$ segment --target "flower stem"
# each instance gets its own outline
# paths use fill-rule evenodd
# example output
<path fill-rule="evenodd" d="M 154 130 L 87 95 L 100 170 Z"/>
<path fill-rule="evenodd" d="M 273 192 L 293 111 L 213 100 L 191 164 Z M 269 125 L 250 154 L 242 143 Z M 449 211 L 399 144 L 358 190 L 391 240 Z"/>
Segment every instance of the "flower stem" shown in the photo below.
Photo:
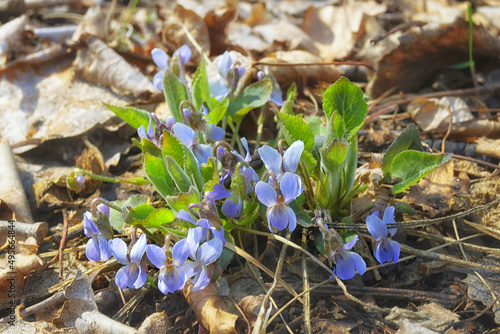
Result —
<path fill-rule="evenodd" d="M 106 182 L 117 183 L 128 183 L 137 185 L 141 185 L 150 183 L 150 181 L 144 178 L 139 177 L 127 178 L 121 179 L 112 177 L 108 177 L 92 173 L 82 169 L 76 168 L 75 167 L 74 172 L 82 174 L 90 177 L 94 179 Z"/>

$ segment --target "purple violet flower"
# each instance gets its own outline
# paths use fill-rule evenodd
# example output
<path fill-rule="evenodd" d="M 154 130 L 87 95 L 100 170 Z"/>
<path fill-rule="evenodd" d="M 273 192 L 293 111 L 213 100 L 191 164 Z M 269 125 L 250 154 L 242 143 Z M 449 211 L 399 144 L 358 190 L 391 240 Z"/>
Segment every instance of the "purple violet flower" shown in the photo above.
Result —
<path fill-rule="evenodd" d="M 194 229 L 198 232 L 197 233 L 198 242 L 203 242 L 209 237 L 207 232 L 210 231 L 214 237 L 220 239 L 224 246 L 225 242 L 224 231 L 222 227 L 218 231 L 209 220 L 203 218 L 196 221 L 193 218 L 187 211 L 181 209 L 177 214 L 176 218 L 189 222 L 192 224 L 198 226 Z"/>
<path fill-rule="evenodd" d="M 288 226 L 289 230 L 292 231 L 296 228 L 296 216 L 293 210 L 287 205 L 301 194 L 303 189 L 301 184 L 301 180 L 299 176 L 290 172 L 286 172 L 283 176 L 279 185 L 279 196 L 274 188 L 268 183 L 261 181 L 258 182 L 255 187 L 255 192 L 260 202 L 267 206 L 267 212 L 266 214 L 270 231 L 273 232 L 272 225 L 280 231 Z"/>
<path fill-rule="evenodd" d="M 85 177 L 81 174 L 77 174 L 75 178 L 75 181 L 77 185 L 80 192 L 83 190 L 85 182 Z"/>
<path fill-rule="evenodd" d="M 395 263 L 398 261 L 401 247 L 399 243 L 390 238 L 397 232 L 397 228 L 388 229 L 386 225 L 395 223 L 394 216 L 395 207 L 389 206 L 384 211 L 383 219 L 380 220 L 378 210 L 369 215 L 366 222 L 368 230 L 373 237 L 372 241 L 374 252 L 374 257 L 382 264 L 392 261 Z"/>
<path fill-rule="evenodd" d="M 190 148 L 197 159 L 200 167 L 202 164 L 207 162 L 212 155 L 212 146 L 205 144 L 199 144 L 195 131 L 188 126 L 181 123 L 177 123 L 172 126 L 172 131 L 177 138 L 181 140 L 184 144 Z"/>
<path fill-rule="evenodd" d="M 94 221 L 94 219 L 103 219 L 99 217 L 94 218 L 90 212 L 84 212 L 84 232 L 87 237 L 91 238 L 88 242 L 86 248 L 86 255 L 89 260 L 94 261 L 107 261 L 111 256 L 111 254 L 108 245 L 108 238 L 113 237 L 110 235 L 106 235 L 100 231 L 98 227 Z M 110 211 L 109 207 L 103 204 L 99 204 L 97 210 L 98 208 L 99 215 L 104 215 L 108 219 Z"/>
<path fill-rule="evenodd" d="M 267 169 L 272 171 L 275 175 L 279 182 L 281 178 L 286 172 L 295 173 L 301 156 L 304 149 L 304 144 L 302 140 L 296 141 L 287 149 L 282 157 L 279 151 L 267 145 L 265 145 L 258 149 L 258 152 L 263 162 Z"/>
<path fill-rule="evenodd" d="M 193 233 L 191 228 L 186 239 L 189 245 L 191 258 L 194 262 L 192 266 L 195 276 L 192 281 L 193 287 L 193 291 L 197 291 L 206 287 L 210 282 L 212 271 L 209 266 L 216 261 L 221 256 L 223 248 L 223 242 L 218 238 L 214 238 L 202 243 L 201 245 L 193 238 L 189 238 L 189 233 Z"/>
<path fill-rule="evenodd" d="M 137 241 L 132 247 L 129 254 L 128 252 L 126 243 L 122 239 L 116 238 L 109 241 L 109 247 L 112 254 L 117 260 L 119 262 L 125 266 L 121 267 L 118 271 L 115 278 L 116 283 L 120 288 L 124 289 L 128 287 L 138 289 L 147 281 L 147 268 L 145 263 L 141 260 L 146 250 L 147 244 L 146 234 L 142 234 Z"/>
<path fill-rule="evenodd" d="M 345 280 L 350 279 L 355 276 L 356 271 L 362 276 L 366 271 L 366 264 L 362 257 L 358 254 L 349 250 L 353 248 L 355 244 L 359 239 L 357 234 L 351 241 L 343 245 L 335 252 L 331 255 L 336 265 L 336 274 L 340 279 Z"/>
<path fill-rule="evenodd" d="M 279 85 L 274 75 L 270 73 L 265 73 L 261 71 L 260 70 L 257 74 L 257 78 L 259 81 L 264 79 L 265 78 L 269 78 L 271 81 L 273 85 L 273 89 L 269 101 L 273 102 L 276 106 L 281 107 L 283 104 L 283 99 L 281 90 Z"/>
<path fill-rule="evenodd" d="M 170 59 L 167 53 L 163 50 L 158 48 L 154 48 L 151 52 L 152 58 L 154 62 L 162 71 L 157 72 L 153 78 L 153 83 L 158 90 L 163 91 L 163 85 L 164 69 L 170 68 L 169 63 Z M 187 45 L 183 45 L 173 53 L 173 59 L 178 55 L 182 67 L 188 62 L 191 57 L 192 53 L 190 49 Z"/>
<path fill-rule="evenodd" d="M 154 129 L 152 123 L 153 125 L 151 114 L 149 114 L 149 122 L 148 129 L 146 132 L 144 125 L 141 125 L 138 129 L 138 135 L 140 139 L 144 139 L 143 138 L 147 139 L 152 142 L 156 144 L 155 130 Z"/>
<path fill-rule="evenodd" d="M 233 85 L 237 85 L 238 80 L 244 75 L 245 71 L 245 67 L 236 65 L 234 68 L 234 72 L 237 77 L 234 82 L 228 82 L 229 73 L 234 62 L 229 52 L 226 51 L 220 58 L 216 59 L 216 64 L 218 61 L 218 73 L 208 78 L 209 83 L 209 87 L 211 95 L 218 101 L 223 100 L 231 91 Z"/>
<path fill-rule="evenodd" d="M 189 246 L 186 239 L 182 239 L 176 243 L 173 247 L 166 251 L 166 245 L 162 248 L 156 245 L 148 245 L 146 248 L 147 255 L 149 259 L 160 271 L 158 286 L 159 290 L 164 294 L 173 293 L 178 290 L 182 290 L 187 279 L 193 276 L 194 274 L 191 263 L 186 262 L 189 254 Z"/>

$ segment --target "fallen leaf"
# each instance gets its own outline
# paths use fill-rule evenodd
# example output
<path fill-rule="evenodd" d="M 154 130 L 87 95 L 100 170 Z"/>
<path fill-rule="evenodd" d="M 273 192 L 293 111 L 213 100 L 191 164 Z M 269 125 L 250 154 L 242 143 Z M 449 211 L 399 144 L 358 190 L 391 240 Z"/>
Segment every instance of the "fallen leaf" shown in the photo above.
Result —
<path fill-rule="evenodd" d="M 484 281 L 475 274 L 468 274 L 467 278 L 463 280 L 468 283 L 468 287 L 467 292 L 469 297 L 474 300 L 481 302 L 485 306 L 489 306 L 493 302 L 494 298 L 492 294 L 496 297 L 500 294 L 500 279 L 499 275 L 483 277 L 487 284 L 485 285 Z M 492 311 L 494 315 L 494 320 L 497 325 L 500 325 L 500 307 L 498 303 L 495 303 L 492 308 Z M 497 261 L 494 265 L 498 265 Z"/>
<path fill-rule="evenodd" d="M 423 179 L 415 186 L 411 187 L 409 193 L 401 200 L 407 203 L 422 207 L 422 210 L 428 213 L 430 217 L 435 217 L 444 215 L 452 210 L 455 203 L 455 195 L 463 196 L 468 195 L 469 191 L 470 181 L 466 173 L 461 172 L 456 178 L 454 175 L 453 163 L 449 162 L 440 167 Z"/>
<path fill-rule="evenodd" d="M 380 59 L 372 59 L 376 64 L 376 72 L 369 82 L 366 89 L 367 94 L 374 98 L 378 97 L 390 89 L 395 91 L 412 92 L 420 88 L 432 73 L 447 66 L 456 64 L 468 60 L 468 23 L 464 20 L 459 18 L 451 24 L 443 24 L 439 25 L 429 24 L 421 28 L 413 28 L 399 38 L 399 45 L 383 54 Z M 497 59 L 500 51 L 500 42 L 497 38 L 490 35 L 486 29 L 480 26 L 473 26 L 473 59 Z"/>
<path fill-rule="evenodd" d="M 131 95 L 145 99 L 158 92 L 151 80 L 126 61 L 117 53 L 103 42 L 97 38 L 92 36 L 85 36 L 83 39 L 87 47 L 79 50 L 76 58 L 73 64 L 76 75 L 86 81 L 111 88 L 123 95 Z"/>
<path fill-rule="evenodd" d="M 163 334 L 168 332 L 168 330 L 172 325 L 169 318 L 165 310 L 161 312 L 156 312 L 148 316 L 143 322 L 138 330 L 138 334 Z"/>
<path fill-rule="evenodd" d="M 481 137 L 482 138 L 478 138 L 476 142 L 477 142 L 476 153 L 480 154 L 484 154 L 497 159 L 500 159 L 500 140 L 498 139 L 494 140 Z"/>
<path fill-rule="evenodd" d="M 305 14 L 302 29 L 311 37 L 314 42 L 315 47 L 319 50 L 319 56 L 324 60 L 329 61 L 346 57 L 353 49 L 355 42 L 355 36 L 359 29 L 363 15 L 369 15 L 374 16 L 386 12 L 388 6 L 372 1 L 364 1 L 362 2 L 351 2 L 345 3 L 341 6 L 326 6 L 319 8 L 309 7 Z"/>
<path fill-rule="evenodd" d="M 0 219 L 8 220 L 13 218 L 13 214 L 17 220 L 28 223 L 32 223 L 34 222 L 26 195 L 19 174 L 13 154 L 8 141 L 0 142 L 0 158 L 3 163 L 0 164 L 0 175 L 3 175 L 0 179 L 0 203 L 4 203 L 10 210 L 10 212 L 0 212 L 1 216 Z"/>
<path fill-rule="evenodd" d="M 267 65 L 276 78 L 283 91 L 293 83 L 317 86 L 319 82 L 333 83 L 343 74 L 336 66 L 332 65 L 313 66 L 309 65 L 305 66 L 279 66 Z M 289 64 L 312 63 L 321 63 L 323 60 L 309 52 L 300 50 L 294 50 L 292 51 L 280 51 L 270 54 L 266 57 L 259 60 L 259 62 L 266 63 Z"/>
<path fill-rule="evenodd" d="M 211 283 L 204 289 L 196 291 L 192 291 L 193 285 L 189 280 L 185 285 L 183 291 L 185 298 L 193 310 L 200 324 L 211 334 L 234 333 L 238 333 L 236 329 L 237 315 L 227 312 L 224 303 L 219 295 L 215 286 Z"/>

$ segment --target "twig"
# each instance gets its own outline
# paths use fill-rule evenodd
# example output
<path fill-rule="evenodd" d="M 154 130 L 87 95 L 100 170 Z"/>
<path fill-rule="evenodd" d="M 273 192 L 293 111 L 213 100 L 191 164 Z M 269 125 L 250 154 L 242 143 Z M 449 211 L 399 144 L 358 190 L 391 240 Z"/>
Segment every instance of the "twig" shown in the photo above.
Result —
<path fill-rule="evenodd" d="M 473 321 L 480 317 L 481 316 L 494 306 L 499 300 L 500 299 L 500 295 L 498 295 L 489 305 L 477 314 L 474 316 L 467 319 L 461 320 L 462 321 L 453 322 L 446 327 L 442 332 L 445 333 L 448 329 L 453 327 L 459 324 Z"/>
<path fill-rule="evenodd" d="M 263 301 L 256 321 L 254 325 L 253 334 L 265 334 L 272 308 L 269 300 L 280 279 L 283 264 L 286 253 L 287 245 L 283 244 L 277 265 L 276 272 L 274 276 L 274 280 L 269 290 L 266 294 Z M 286 240 L 289 240 L 292 232 L 288 231 Z"/>
<path fill-rule="evenodd" d="M 500 166 L 487 162 L 477 159 L 470 157 L 460 155 L 456 154 L 453 154 L 452 158 L 473 162 L 495 169 L 500 170 Z"/>
<path fill-rule="evenodd" d="M 19 314 L 22 319 L 41 310 L 51 307 L 60 303 L 66 300 L 65 294 L 64 290 L 56 293 L 50 297 L 46 299 L 41 302 L 24 309 L 20 310 Z M 6 323 L 11 321 L 10 315 L 1 319 L 0 318 L 0 323 Z"/>
<path fill-rule="evenodd" d="M 283 63 L 263 62 L 257 61 L 251 65 L 255 67 L 260 65 L 275 66 L 287 66 L 291 67 L 306 66 L 318 66 L 341 65 L 345 65 L 362 66 L 367 67 L 370 71 L 375 72 L 375 68 L 370 64 L 365 62 L 357 61 L 335 61 L 323 62 L 301 63 Z"/>
<path fill-rule="evenodd" d="M 63 208 L 62 212 L 63 216 L 63 234 L 60 242 L 58 254 L 59 258 L 59 279 L 61 280 L 64 278 L 63 273 L 63 253 L 67 238 L 68 232 L 68 224 L 67 209 Z"/>
<path fill-rule="evenodd" d="M 307 334 L 311 334 L 312 332 L 311 326 L 310 311 L 310 294 L 306 293 L 304 297 L 304 332 Z M 301 260 L 302 267 L 303 285 L 303 290 L 306 291 L 310 290 L 309 280 L 307 274 L 306 255 L 302 253 Z M 302 245 L 304 249 L 306 247 L 307 239 L 307 233 L 306 229 L 302 229 Z"/>

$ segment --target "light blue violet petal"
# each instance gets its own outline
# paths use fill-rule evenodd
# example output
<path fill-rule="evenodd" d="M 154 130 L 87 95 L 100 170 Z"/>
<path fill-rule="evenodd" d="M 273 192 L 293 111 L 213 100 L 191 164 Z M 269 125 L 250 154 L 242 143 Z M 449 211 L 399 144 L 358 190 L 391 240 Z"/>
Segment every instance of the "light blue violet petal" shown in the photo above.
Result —
<path fill-rule="evenodd" d="M 228 51 L 225 51 L 221 58 L 220 59 L 218 66 L 219 73 L 222 77 L 226 78 L 228 73 L 230 69 L 232 64 L 232 60 Z"/>
<path fill-rule="evenodd" d="M 141 235 L 137 241 L 132 247 L 131 251 L 130 252 L 130 256 L 131 262 L 138 263 L 140 262 L 143 256 L 147 246 L 147 238 L 145 234 L 141 234 Z"/>
<path fill-rule="evenodd" d="M 264 204 L 265 206 L 269 207 L 277 204 L 277 194 L 273 187 L 269 184 L 265 182 L 261 181 L 260 181 L 256 184 L 255 188 L 255 192 L 260 202 Z"/>
<path fill-rule="evenodd" d="M 299 140 L 293 143 L 285 152 L 283 158 L 283 165 L 286 172 L 296 172 L 298 164 L 300 160 L 300 158 L 304 149 L 304 145 L 303 141 Z"/>
<path fill-rule="evenodd" d="M 192 151 L 199 163 L 199 165 L 206 163 L 211 156 L 212 158 L 212 146 L 205 144 L 196 144 L 192 146 Z"/>
<path fill-rule="evenodd" d="M 92 214 L 89 212 L 85 212 L 84 215 L 84 222 L 83 224 L 84 228 L 84 232 L 87 237 L 92 237 L 95 235 L 101 234 L 96 224 L 94 223 L 92 219 L 93 219 Z"/>
<path fill-rule="evenodd" d="M 162 69 L 164 69 L 168 68 L 168 65 L 169 57 L 166 52 L 161 49 L 157 48 L 154 48 L 151 52 L 152 58 L 155 64 Z"/>
<path fill-rule="evenodd" d="M 220 256 L 222 252 L 223 246 L 222 242 L 219 238 L 214 238 L 204 243 L 198 248 L 197 253 L 197 260 L 202 263 L 206 266 L 216 261 Z"/>
<path fill-rule="evenodd" d="M 166 257 L 164 249 L 163 249 L 156 245 L 148 245 L 146 249 L 147 256 L 150 261 L 153 265 L 159 269 L 165 267 L 166 263 Z"/>
<path fill-rule="evenodd" d="M 280 205 L 275 205 L 268 208 L 267 213 L 267 218 L 270 224 L 276 228 L 280 231 L 281 231 L 287 227 L 289 222 L 289 215 L 288 208 L 286 205 L 282 204 Z"/>
<path fill-rule="evenodd" d="M 206 127 L 206 133 L 207 137 L 214 141 L 218 141 L 223 139 L 225 134 L 225 132 L 222 128 L 217 126 L 214 124 L 207 124 Z"/>
<path fill-rule="evenodd" d="M 390 206 L 385 209 L 383 217 L 383 221 L 386 225 L 389 224 L 395 224 L 394 216 L 395 212 L 395 208 L 391 206 Z M 397 228 L 390 228 L 392 229 L 388 229 L 388 233 L 389 233 L 391 237 L 395 235 L 397 231 Z"/>
<path fill-rule="evenodd" d="M 339 251 L 340 252 L 344 251 L 345 250 L 349 250 L 353 248 L 356 243 L 359 239 L 360 238 L 356 235 L 355 235 L 352 240 L 344 244 Z"/>
<path fill-rule="evenodd" d="M 104 236 L 100 235 L 98 235 L 97 238 L 99 244 L 100 252 L 100 260 L 106 261 L 111 257 L 111 253 L 109 249 L 108 242 L 108 241 Z"/>
<path fill-rule="evenodd" d="M 282 158 L 280 153 L 275 149 L 267 145 L 264 145 L 257 150 L 261 158 L 267 169 L 273 171 L 275 174 L 277 176 L 282 173 Z"/>
<path fill-rule="evenodd" d="M 190 48 L 186 45 L 182 45 L 180 48 L 175 51 L 179 56 L 182 65 L 184 66 L 190 59 L 192 55 L 192 52 Z"/>
<path fill-rule="evenodd" d="M 142 266 L 138 265 L 137 268 L 137 279 L 134 281 L 133 286 L 136 289 L 142 287 L 147 280 L 147 273 L 145 269 Z"/>
<path fill-rule="evenodd" d="M 156 73 L 153 78 L 153 83 L 156 88 L 160 91 L 164 90 L 163 89 L 163 82 L 164 72 L 163 70 Z"/>
<path fill-rule="evenodd" d="M 128 270 L 127 266 L 123 266 L 125 267 L 120 268 L 116 274 L 115 279 L 116 284 L 122 289 L 126 289 L 128 287 L 128 283 L 129 279 Z"/>
<path fill-rule="evenodd" d="M 366 221 L 367 227 L 368 230 L 375 240 L 378 241 L 382 240 L 386 238 L 387 238 L 387 228 L 383 221 L 374 213 L 372 213 L 372 214 L 368 216 Z"/>
<path fill-rule="evenodd" d="M 91 261 L 96 261 L 96 262 L 101 260 L 100 249 L 98 239 L 95 237 L 93 237 L 88 240 L 86 247 L 86 251 L 85 249 L 87 259 Z"/>
<path fill-rule="evenodd" d="M 300 177 L 296 174 L 290 172 L 286 172 L 282 178 L 280 184 L 280 188 L 284 198 L 286 204 L 288 204 L 301 194 L 301 188 L 300 186 L 301 182 Z"/>
<path fill-rule="evenodd" d="M 115 239 L 109 240 L 108 245 L 111 253 L 117 260 L 119 262 L 124 265 L 126 265 L 130 263 L 127 256 L 127 246 L 125 242 L 121 239 L 117 238 L 113 238 Z"/>
<path fill-rule="evenodd" d="M 184 220 L 193 224 L 194 226 L 196 223 L 196 222 L 193 218 L 188 212 L 183 209 L 181 209 L 177 214 L 176 218 L 183 220 Z"/>
<path fill-rule="evenodd" d="M 289 219 L 288 225 L 289 231 L 292 232 L 295 230 L 297 224 L 296 223 L 296 217 L 295 213 L 290 207 L 286 207 L 288 214 L 288 221 Z"/>
<path fill-rule="evenodd" d="M 181 239 L 173 246 L 172 251 L 172 256 L 173 262 L 175 266 L 179 266 L 183 264 L 187 259 L 189 255 L 189 246 L 186 240 L 187 239 Z"/>
<path fill-rule="evenodd" d="M 182 123 L 177 123 L 173 125 L 172 130 L 175 136 L 179 139 L 186 145 L 190 148 L 197 142 L 196 134 L 194 130 L 186 125 Z"/>

